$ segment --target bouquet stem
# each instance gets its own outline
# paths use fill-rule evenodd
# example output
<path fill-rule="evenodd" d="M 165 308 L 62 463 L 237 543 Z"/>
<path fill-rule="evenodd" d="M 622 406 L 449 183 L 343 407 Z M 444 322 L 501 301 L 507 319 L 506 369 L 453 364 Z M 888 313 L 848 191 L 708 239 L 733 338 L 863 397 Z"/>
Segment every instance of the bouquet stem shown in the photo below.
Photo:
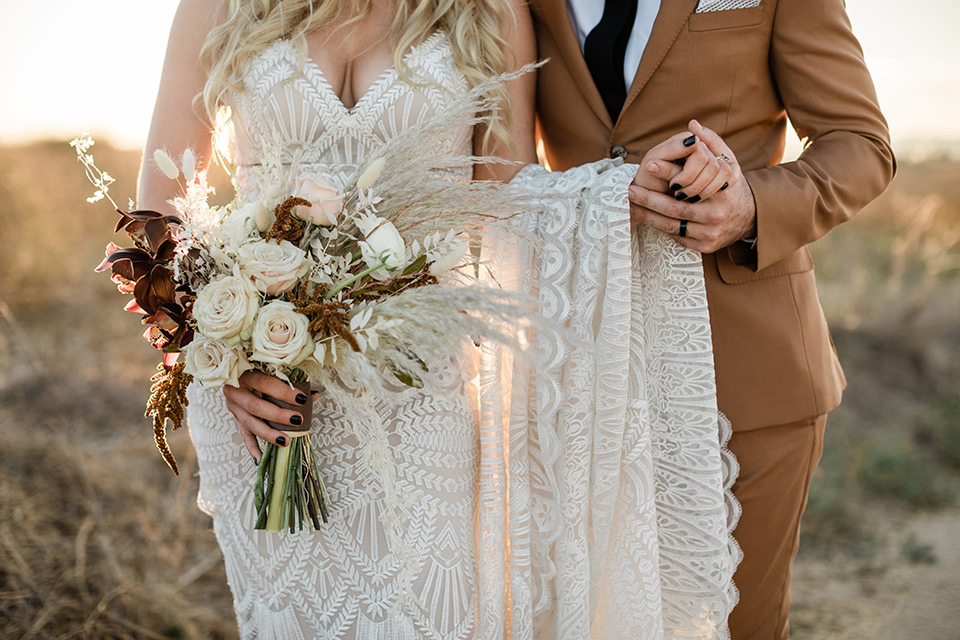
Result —
<path fill-rule="evenodd" d="M 287 530 L 290 534 L 302 530 L 306 524 L 318 530 L 328 519 L 328 495 L 319 474 L 308 431 L 292 432 L 283 428 L 291 444 L 283 448 L 267 442 L 258 467 L 254 491 L 257 514 L 255 529 L 276 532 Z M 304 426 L 307 430 L 311 422 L 310 404 L 304 407 L 292 407 L 269 397 L 272 402 L 281 406 L 298 409 L 304 416 Z M 308 383 L 293 383 L 310 397 L 310 391 Z"/>

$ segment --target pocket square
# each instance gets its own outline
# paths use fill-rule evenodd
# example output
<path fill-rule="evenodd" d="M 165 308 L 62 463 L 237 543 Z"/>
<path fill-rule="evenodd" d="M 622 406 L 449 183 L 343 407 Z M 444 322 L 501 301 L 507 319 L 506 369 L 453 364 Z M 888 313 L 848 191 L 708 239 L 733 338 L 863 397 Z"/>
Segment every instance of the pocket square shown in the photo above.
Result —
<path fill-rule="evenodd" d="M 694 13 L 702 13 L 751 8 L 759 6 L 762 0 L 700 0 Z"/>

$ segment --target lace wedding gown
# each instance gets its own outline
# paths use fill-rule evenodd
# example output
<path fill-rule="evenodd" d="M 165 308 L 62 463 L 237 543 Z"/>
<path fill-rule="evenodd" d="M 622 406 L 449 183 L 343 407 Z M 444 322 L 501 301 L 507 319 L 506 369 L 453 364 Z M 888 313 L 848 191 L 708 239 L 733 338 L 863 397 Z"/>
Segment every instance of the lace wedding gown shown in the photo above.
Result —
<path fill-rule="evenodd" d="M 538 353 L 535 365 L 489 344 L 430 367 L 431 391 L 403 388 L 377 401 L 376 410 L 386 429 L 395 476 L 390 479 L 366 463 L 363 442 L 344 426 L 349 419 L 324 389 L 315 405 L 311 437 L 331 500 L 331 521 L 320 530 L 287 535 L 254 531 L 253 466 L 221 394 L 190 386 L 188 418 L 200 465 L 200 506 L 213 517 L 243 639 L 543 639 L 726 637 L 726 616 L 737 598 L 731 580 L 738 553 L 729 534 L 737 513 L 729 491 L 731 461 L 724 453 L 715 400 L 708 318 L 698 258 L 652 231 L 632 238 L 626 221 L 626 189 L 632 170 L 600 162 L 562 175 L 527 167 L 515 181 L 517 187 L 578 198 L 550 198 L 542 211 L 517 218 L 526 233 L 539 238 L 536 251 L 505 233 L 484 238 L 484 252 L 499 283 L 538 297 L 544 314 L 569 326 L 577 337 L 528 336 Z M 386 70 L 353 108 L 346 108 L 311 60 L 301 68 L 293 45 L 279 40 L 256 58 L 245 78 L 245 91 L 231 96 L 240 188 L 254 192 L 261 151 L 279 138 L 284 162 L 342 184 L 364 159 L 399 132 L 422 125 L 468 90 L 439 31 L 405 56 L 405 63 L 428 83 L 408 86 L 393 68 Z M 438 151 L 456 157 L 471 153 L 472 128 L 466 125 Z M 391 521 L 389 507 L 401 497 L 403 518 Z"/>

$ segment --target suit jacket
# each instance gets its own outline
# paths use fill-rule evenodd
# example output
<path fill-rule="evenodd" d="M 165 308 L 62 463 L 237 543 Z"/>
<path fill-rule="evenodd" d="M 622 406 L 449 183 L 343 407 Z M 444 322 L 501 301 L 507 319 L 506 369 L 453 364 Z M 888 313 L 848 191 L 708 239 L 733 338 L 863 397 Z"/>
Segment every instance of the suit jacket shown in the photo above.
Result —
<path fill-rule="evenodd" d="M 719 406 L 738 430 L 788 423 L 828 412 L 838 404 L 845 382 L 817 296 L 811 258 L 805 246 L 849 218 L 886 188 L 896 171 L 887 126 L 877 103 L 875 90 L 841 0 L 761 0 L 757 7 L 696 13 L 697 0 L 664 0 L 619 119 L 613 123 L 593 82 L 568 19 L 565 0 L 531 0 L 540 59 L 550 59 L 539 71 L 537 105 L 538 130 L 550 168 L 557 170 L 624 153 L 628 162 L 639 162 L 651 147 L 686 128 L 692 117 L 719 133 L 737 156 L 757 203 L 757 242 L 755 251 L 742 242 L 703 257 L 714 344 Z M 807 146 L 798 161 L 781 164 L 788 116 Z"/>

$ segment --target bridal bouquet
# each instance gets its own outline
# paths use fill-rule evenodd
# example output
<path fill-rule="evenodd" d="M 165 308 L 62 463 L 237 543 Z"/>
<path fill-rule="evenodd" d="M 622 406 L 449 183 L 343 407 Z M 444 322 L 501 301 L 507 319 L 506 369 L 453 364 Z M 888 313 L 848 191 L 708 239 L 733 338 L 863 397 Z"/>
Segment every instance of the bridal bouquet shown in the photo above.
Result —
<path fill-rule="evenodd" d="M 390 392 L 384 381 L 392 377 L 407 386 L 424 386 L 432 354 L 455 354 L 465 339 L 491 339 L 516 346 L 514 327 L 530 318 L 519 300 L 499 290 L 480 286 L 474 279 L 480 267 L 469 246 L 481 226 L 498 224 L 523 205 L 519 197 L 495 186 L 452 180 L 444 171 L 455 165 L 470 166 L 477 158 L 453 159 L 430 151 L 452 126 L 462 125 L 463 114 L 454 112 L 421 130 L 394 138 L 339 188 L 323 176 L 310 174 L 272 154 L 259 170 L 258 187 L 224 208 L 209 205 L 211 190 L 190 149 L 176 162 L 162 150 L 153 156 L 158 169 L 180 184 L 180 195 L 170 201 L 176 216 L 141 210 L 120 210 L 116 231 L 124 230 L 135 246 L 123 248 L 111 243 L 97 271 L 110 271 L 121 292 L 134 295 L 125 308 L 140 315 L 147 328 L 144 337 L 164 353 L 147 406 L 158 447 L 171 470 L 179 472 L 164 437 L 167 419 L 176 430 L 183 422 L 187 385 L 194 379 L 210 390 L 234 384 L 243 372 L 254 368 L 300 387 L 309 398 L 311 386 L 322 386 L 361 421 L 371 419 L 370 396 Z M 292 436 L 288 448 L 267 443 L 256 473 L 254 489 L 258 529 L 296 531 L 327 519 L 327 497 L 307 436 L 311 418 L 306 411 L 302 428 L 282 426 Z M 84 137 L 72 143 L 98 191 L 90 201 L 106 197 L 111 177 L 96 168 L 90 150 L 93 140 Z M 389 453 L 382 427 L 363 452 L 381 470 Z"/>

